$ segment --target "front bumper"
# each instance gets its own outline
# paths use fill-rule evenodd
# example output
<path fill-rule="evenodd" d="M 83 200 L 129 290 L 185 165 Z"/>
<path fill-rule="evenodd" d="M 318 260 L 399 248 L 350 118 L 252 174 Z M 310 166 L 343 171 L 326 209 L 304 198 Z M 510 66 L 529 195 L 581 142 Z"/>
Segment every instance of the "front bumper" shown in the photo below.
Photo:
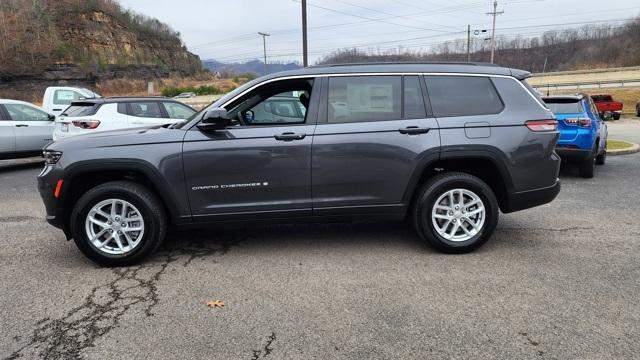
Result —
<path fill-rule="evenodd" d="M 38 186 L 38 190 L 45 206 L 46 212 L 46 221 L 50 224 L 58 228 L 63 229 L 63 223 L 62 216 L 60 213 L 58 204 L 59 200 L 55 198 L 54 194 L 55 188 L 58 178 L 55 173 L 56 172 L 52 166 L 47 165 L 37 177 Z"/>
<path fill-rule="evenodd" d="M 557 178 L 555 184 L 549 187 L 521 192 L 512 193 L 507 195 L 507 202 L 506 207 L 502 209 L 504 213 L 508 213 L 526 209 L 545 204 L 554 200 L 557 196 L 561 189 L 561 180 Z"/>

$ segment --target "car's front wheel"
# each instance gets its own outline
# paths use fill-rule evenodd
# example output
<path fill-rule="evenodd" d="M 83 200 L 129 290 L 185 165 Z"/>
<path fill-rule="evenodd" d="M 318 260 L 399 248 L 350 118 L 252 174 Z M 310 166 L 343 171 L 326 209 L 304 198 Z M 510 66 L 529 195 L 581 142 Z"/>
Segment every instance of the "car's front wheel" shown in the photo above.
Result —
<path fill-rule="evenodd" d="M 166 221 L 163 205 L 155 194 L 144 186 L 133 182 L 123 181 L 115 181 L 100 185 L 86 192 L 77 202 L 73 210 L 71 228 L 74 241 L 83 254 L 96 263 L 108 266 L 124 266 L 136 264 L 156 250 L 164 238 L 166 230 Z"/>
<path fill-rule="evenodd" d="M 476 249 L 486 242 L 492 234 L 497 224 L 499 213 L 496 197 L 490 187 L 479 178 L 465 173 L 453 172 L 438 175 L 426 182 L 419 191 L 413 209 L 414 225 L 421 238 L 439 251 L 450 253 L 465 253 Z"/>

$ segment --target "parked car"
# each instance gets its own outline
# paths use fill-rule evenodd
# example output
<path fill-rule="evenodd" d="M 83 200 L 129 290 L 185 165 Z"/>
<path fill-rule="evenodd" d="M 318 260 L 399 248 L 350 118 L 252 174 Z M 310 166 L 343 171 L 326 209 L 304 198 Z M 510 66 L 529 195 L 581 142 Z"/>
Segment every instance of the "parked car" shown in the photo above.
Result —
<path fill-rule="evenodd" d="M 544 97 L 544 101 L 554 113 L 558 121 L 558 126 L 560 133 L 560 138 L 556 146 L 556 151 L 564 161 L 578 163 L 580 176 L 587 178 L 593 177 L 595 164 L 602 165 L 606 162 L 608 132 L 606 123 L 602 121 L 592 98 L 584 94 L 578 94 L 574 96 L 557 95 Z"/>
<path fill-rule="evenodd" d="M 77 135 L 111 130 L 169 124 L 185 120 L 194 114 L 196 110 L 180 102 L 171 99 L 155 97 L 111 97 L 107 98 L 90 99 L 73 102 L 56 121 L 56 124 L 53 137 L 55 141 Z"/>
<path fill-rule="evenodd" d="M 193 92 L 183 92 L 173 97 L 174 99 L 187 98 L 196 97 L 196 94 Z"/>
<path fill-rule="evenodd" d="M 0 99 L 0 159 L 27 157 L 42 154 L 42 150 L 52 139 L 55 116 L 46 112 L 40 108 L 36 106 L 26 102 L 14 100 Z"/>
<path fill-rule="evenodd" d="M 560 159 L 553 150 L 559 135 L 553 114 L 526 82 L 529 72 L 501 67 L 469 64 L 375 64 L 313 67 L 267 75 L 239 87 L 181 124 L 106 132 L 67 139 L 48 146 L 45 152 L 47 166 L 38 177 L 39 189 L 47 210 L 47 220 L 75 241 L 80 250 L 93 261 L 110 266 L 137 263 L 158 248 L 169 224 L 177 227 L 229 221 L 324 219 L 411 219 L 420 237 L 440 251 L 455 253 L 473 251 L 488 240 L 496 227 L 499 211 L 509 213 L 553 201 L 560 189 L 559 174 Z M 259 118 L 257 108 L 294 93 L 304 108 L 305 117 Z"/>
<path fill-rule="evenodd" d="M 100 95 L 86 88 L 70 87 L 48 87 L 45 91 L 42 103 L 43 109 L 48 112 L 55 115 L 60 115 L 72 102 L 85 99 L 91 99 L 100 98 Z"/>
<path fill-rule="evenodd" d="M 619 120 L 621 116 L 623 108 L 623 102 L 614 101 L 611 95 L 605 94 L 600 95 L 591 95 L 591 98 L 595 104 L 597 110 L 600 117 L 603 118 L 605 112 L 611 112 L 614 120 Z"/>

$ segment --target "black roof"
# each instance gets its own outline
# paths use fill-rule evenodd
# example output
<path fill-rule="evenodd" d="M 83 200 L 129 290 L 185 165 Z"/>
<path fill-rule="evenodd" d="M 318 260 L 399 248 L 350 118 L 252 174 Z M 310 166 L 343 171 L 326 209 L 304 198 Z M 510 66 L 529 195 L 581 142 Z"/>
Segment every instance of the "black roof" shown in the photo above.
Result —
<path fill-rule="evenodd" d="M 122 96 L 120 97 L 112 97 L 94 98 L 90 98 L 77 100 L 72 102 L 72 104 L 85 103 L 103 104 L 108 103 L 135 102 L 141 101 L 158 100 L 163 100 L 176 101 L 169 98 L 158 96 L 136 97 L 132 97 Z"/>
<path fill-rule="evenodd" d="M 519 79 L 528 78 L 531 74 L 527 71 L 502 67 L 493 64 L 479 63 L 457 63 L 453 62 L 443 63 L 429 63 L 401 62 L 399 63 L 362 63 L 321 65 L 276 73 L 265 76 L 263 79 L 275 78 L 291 76 L 315 75 L 349 73 L 402 73 L 406 72 L 415 73 L 448 73 L 479 74 L 498 75 L 513 76 Z"/>

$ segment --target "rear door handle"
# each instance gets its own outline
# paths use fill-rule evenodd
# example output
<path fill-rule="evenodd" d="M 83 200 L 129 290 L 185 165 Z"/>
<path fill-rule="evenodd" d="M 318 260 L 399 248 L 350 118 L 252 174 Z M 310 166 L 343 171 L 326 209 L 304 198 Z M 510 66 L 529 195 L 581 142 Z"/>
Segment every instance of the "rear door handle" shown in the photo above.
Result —
<path fill-rule="evenodd" d="M 422 134 L 427 133 L 431 130 L 429 129 L 431 128 L 425 127 L 410 126 L 405 128 L 397 130 L 402 134 L 410 134 L 408 135 L 417 134 Z"/>
<path fill-rule="evenodd" d="M 286 132 L 279 135 L 274 135 L 274 139 L 281 141 L 286 141 L 301 140 L 305 138 L 307 134 L 301 133 Z"/>
<path fill-rule="evenodd" d="M 15 127 L 27 127 L 30 125 L 24 124 L 16 124 Z"/>

